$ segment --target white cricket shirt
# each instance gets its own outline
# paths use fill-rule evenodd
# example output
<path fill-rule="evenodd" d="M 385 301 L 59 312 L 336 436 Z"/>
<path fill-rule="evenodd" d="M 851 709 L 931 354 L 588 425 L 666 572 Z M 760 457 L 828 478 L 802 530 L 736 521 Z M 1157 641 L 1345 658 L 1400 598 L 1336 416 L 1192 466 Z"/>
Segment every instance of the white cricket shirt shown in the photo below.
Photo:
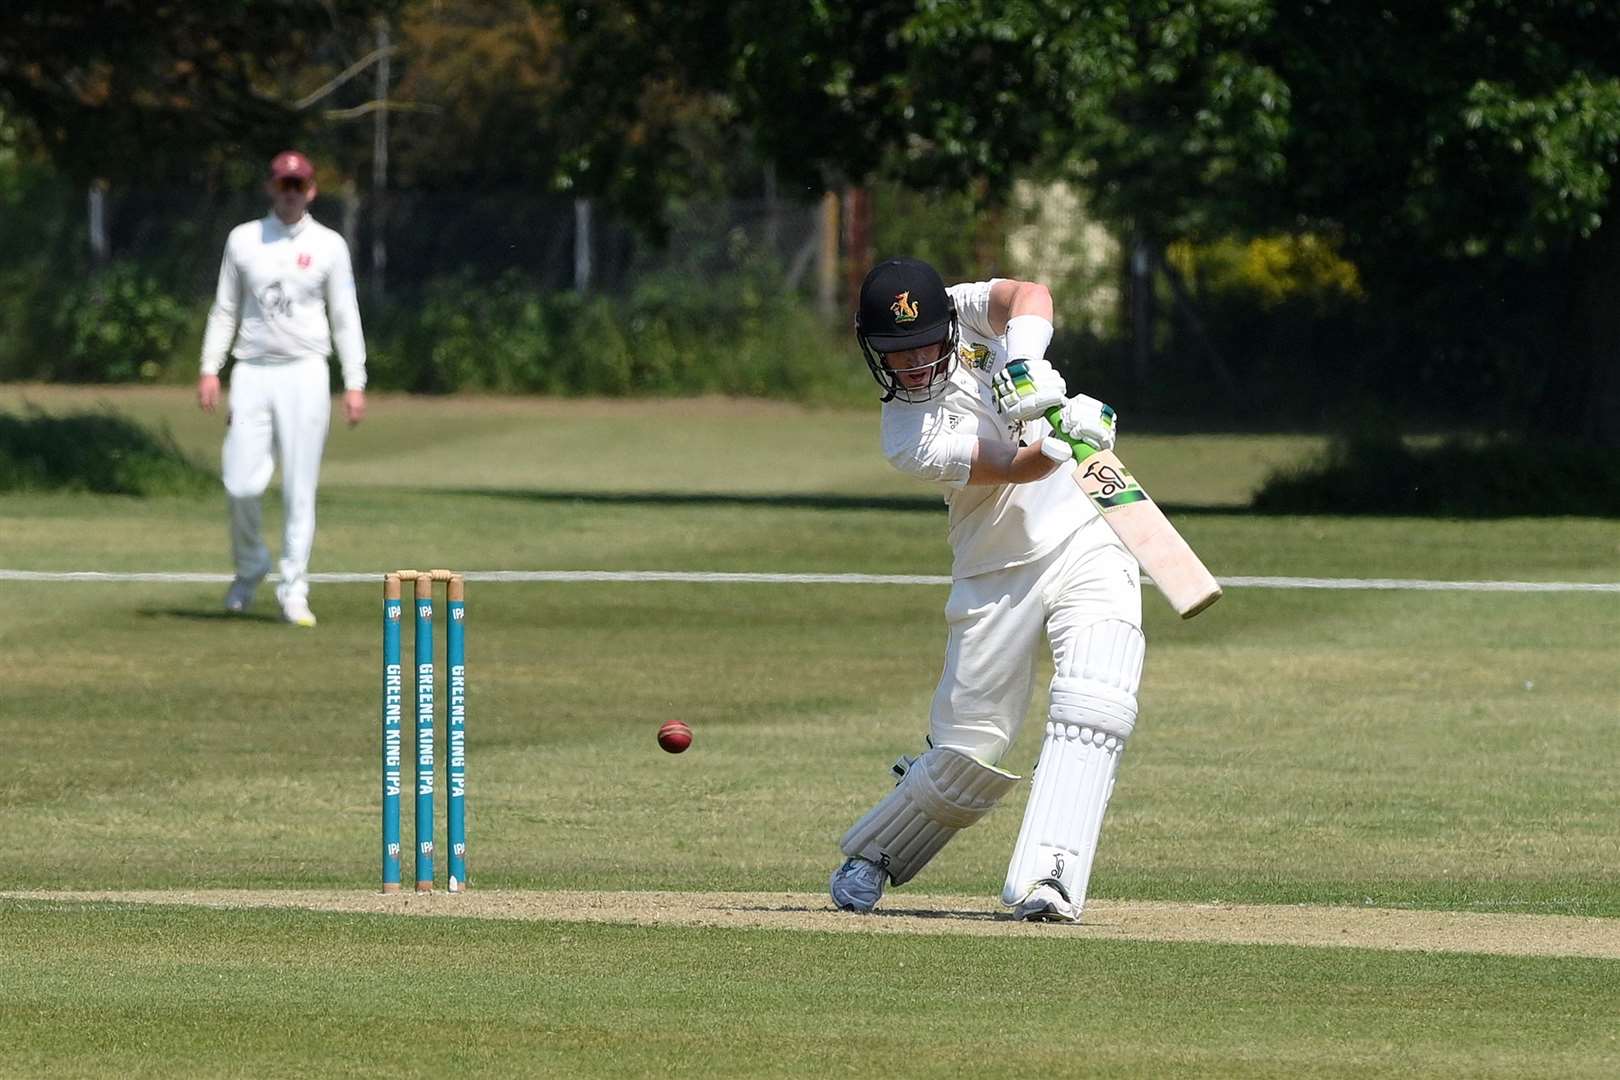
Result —
<path fill-rule="evenodd" d="M 1043 419 L 1023 426 L 1023 432 L 1015 431 L 995 408 L 990 379 L 1007 361 L 1004 335 L 994 334 L 989 321 L 989 299 L 993 280 L 953 285 L 947 290 L 956 304 L 960 329 L 959 362 L 944 392 L 921 404 L 892 400 L 882 406 L 882 446 L 885 457 L 900 471 L 941 486 L 949 511 L 948 539 L 953 551 L 952 577 L 965 578 L 1041 559 L 1099 513 L 1062 466 L 1042 480 L 1027 484 L 967 485 L 975 443 L 984 440 L 1017 447 L 1021 434 L 1030 445 L 1051 430 Z"/>
<path fill-rule="evenodd" d="M 227 350 L 240 361 L 272 365 L 316 356 L 324 362 L 337 347 L 345 389 L 365 389 L 365 351 L 349 250 L 342 236 L 306 215 L 289 227 L 273 214 L 238 226 L 229 235 L 222 260 L 215 300 L 208 317 L 200 365 L 203 374 L 217 374 L 224 365 Z"/>

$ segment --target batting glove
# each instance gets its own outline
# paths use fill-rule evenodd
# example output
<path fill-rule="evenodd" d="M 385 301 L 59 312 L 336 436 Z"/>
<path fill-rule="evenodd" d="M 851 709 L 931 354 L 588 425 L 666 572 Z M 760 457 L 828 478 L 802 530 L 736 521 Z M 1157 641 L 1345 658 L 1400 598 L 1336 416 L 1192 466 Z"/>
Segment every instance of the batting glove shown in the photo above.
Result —
<path fill-rule="evenodd" d="M 1030 421 L 1043 416 L 1048 409 L 1063 404 L 1067 389 L 1062 378 L 1046 360 L 1014 360 L 992 379 L 992 388 L 998 410 L 1012 422 Z"/>
<path fill-rule="evenodd" d="M 1084 395 L 1076 395 L 1062 403 L 1059 418 L 1059 434 L 1073 442 L 1082 442 L 1097 450 L 1110 450 L 1116 443 L 1116 414 L 1111 407 L 1091 397 Z"/>

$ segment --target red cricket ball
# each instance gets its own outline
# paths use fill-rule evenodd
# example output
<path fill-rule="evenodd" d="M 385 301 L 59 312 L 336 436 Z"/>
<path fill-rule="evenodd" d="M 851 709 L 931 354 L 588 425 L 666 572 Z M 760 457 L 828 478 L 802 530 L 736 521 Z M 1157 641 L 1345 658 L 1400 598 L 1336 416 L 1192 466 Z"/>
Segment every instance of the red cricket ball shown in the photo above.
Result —
<path fill-rule="evenodd" d="M 687 724 L 678 720 L 668 720 L 660 727 L 657 734 L 657 740 L 661 748 L 670 753 L 681 753 L 689 747 L 692 741 L 693 733 Z"/>

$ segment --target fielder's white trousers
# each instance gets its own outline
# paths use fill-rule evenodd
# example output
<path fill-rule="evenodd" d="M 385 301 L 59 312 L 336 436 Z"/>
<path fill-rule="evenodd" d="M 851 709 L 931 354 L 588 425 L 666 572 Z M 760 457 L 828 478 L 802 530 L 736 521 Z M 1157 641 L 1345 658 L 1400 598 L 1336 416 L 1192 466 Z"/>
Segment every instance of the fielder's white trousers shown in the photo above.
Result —
<path fill-rule="evenodd" d="M 1099 620 L 1117 619 L 1141 626 L 1139 565 L 1099 516 L 1075 532 L 1064 544 L 1037 562 L 954 581 L 946 606 L 948 639 L 943 673 L 933 698 L 930 720 L 931 745 L 956 748 L 987 764 L 997 764 L 1018 735 L 1030 702 L 1043 629 L 1058 667 L 1062 669 L 1079 631 Z"/>
<path fill-rule="evenodd" d="M 284 528 L 277 593 L 279 602 L 307 599 L 309 559 L 314 537 L 316 492 L 320 464 L 329 425 L 331 402 L 327 361 L 321 357 L 266 365 L 237 360 L 230 373 L 228 425 L 222 451 L 222 472 L 229 510 L 232 550 L 237 578 L 258 582 L 270 571 L 270 555 L 261 535 L 261 498 L 271 481 L 279 451 L 284 509 Z"/>

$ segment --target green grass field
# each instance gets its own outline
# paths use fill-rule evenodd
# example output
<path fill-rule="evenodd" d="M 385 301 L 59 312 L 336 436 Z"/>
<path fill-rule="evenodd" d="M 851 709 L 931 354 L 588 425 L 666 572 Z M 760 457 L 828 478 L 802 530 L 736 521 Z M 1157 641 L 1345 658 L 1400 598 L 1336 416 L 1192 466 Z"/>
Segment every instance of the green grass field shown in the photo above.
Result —
<path fill-rule="evenodd" d="M 1430 950 L 1104 939 L 1082 927 L 1041 934 L 867 933 L 853 916 L 791 930 L 534 918 L 454 918 L 0 898 L 0 1075 L 418 1075 L 455 1068 L 512 1076 L 1613 1076 L 1620 1072 L 1620 959 L 1579 945 L 1548 956 L 1526 920 L 1524 956 L 1439 944 Z M 1620 796 L 1613 782 L 1620 675 L 1616 594 L 1233 590 L 1205 615 L 1181 624 L 1157 595 L 1144 596 L 1149 647 L 1140 725 L 1119 778 L 1091 892 L 1100 901 L 1294 905 L 1562 918 L 1606 933 L 1620 918 Z M 942 640 L 942 587 L 487 582 L 468 586 L 471 875 L 479 896 L 577 890 L 813 895 L 823 890 L 841 831 L 885 789 L 888 762 L 919 747 Z M 279 625 L 266 589 L 252 618 L 224 619 L 214 584 L 0 582 L 0 644 L 7 659 L 0 727 L 0 890 L 374 890 L 377 877 L 378 588 L 317 585 L 314 632 Z M 377 399 L 366 424 L 330 438 L 313 568 L 625 569 L 943 574 L 949 565 L 939 502 L 881 462 L 872 412 L 736 403 Z M 1308 437 L 1130 437 L 1119 450 L 1219 575 L 1620 581 L 1620 535 L 1614 520 L 1446 520 L 1259 517 L 1242 508 L 1264 474 L 1315 449 Z M 0 495 L 0 570 L 228 571 L 223 498 Z M 1023 789 L 890 900 L 910 912 L 997 892 L 1022 809 Z M 0 387 L 0 407 L 118 408 L 217 463 L 220 420 L 197 415 L 185 391 Z M 693 724 L 695 747 L 677 758 L 659 752 L 652 734 L 670 716 Z M 1007 764 L 1026 772 L 1038 745 L 1030 723 Z"/>

